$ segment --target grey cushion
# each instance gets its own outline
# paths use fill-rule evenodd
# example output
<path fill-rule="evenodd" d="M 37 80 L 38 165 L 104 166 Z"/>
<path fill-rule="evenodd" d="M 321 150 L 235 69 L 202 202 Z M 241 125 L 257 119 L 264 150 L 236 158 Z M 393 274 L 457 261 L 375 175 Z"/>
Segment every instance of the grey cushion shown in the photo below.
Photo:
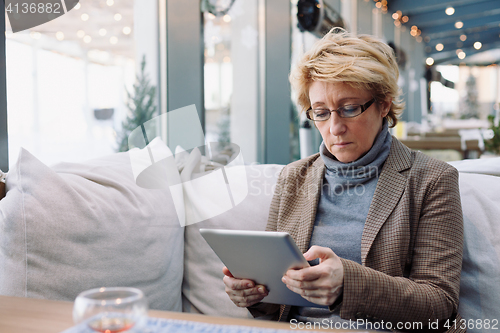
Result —
<path fill-rule="evenodd" d="M 224 265 L 199 233 L 199 228 L 211 228 L 249 230 L 265 230 L 267 222 L 271 200 L 277 178 L 283 166 L 279 165 L 252 165 L 246 167 L 247 179 L 242 178 L 238 180 L 244 182 L 248 189 L 248 195 L 244 200 L 231 210 L 209 219 L 186 227 L 185 238 L 185 261 L 183 287 L 183 311 L 207 314 L 208 315 L 249 318 L 253 318 L 246 309 L 235 306 L 226 294 L 224 289 L 222 269 Z"/>
<path fill-rule="evenodd" d="M 151 308 L 156 309 L 180 311 L 183 264 L 184 229 L 180 226 L 169 191 L 144 189 L 135 184 L 128 153 L 120 153 L 83 163 L 64 163 L 49 168 L 23 148 L 16 165 L 7 176 L 7 195 L 0 203 L 0 294 L 72 301 L 83 290 L 105 286 L 129 286 L 142 289 L 148 299 Z"/>

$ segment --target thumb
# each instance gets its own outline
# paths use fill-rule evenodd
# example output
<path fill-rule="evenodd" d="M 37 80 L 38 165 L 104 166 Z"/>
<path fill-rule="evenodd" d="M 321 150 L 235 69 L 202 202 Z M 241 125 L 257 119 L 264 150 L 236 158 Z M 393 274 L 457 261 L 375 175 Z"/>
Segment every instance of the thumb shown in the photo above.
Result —
<path fill-rule="evenodd" d="M 309 261 L 319 258 L 322 261 L 331 258 L 335 256 L 334 252 L 329 248 L 327 247 L 316 246 L 312 246 L 304 255 L 305 259 Z"/>
<path fill-rule="evenodd" d="M 222 271 L 224 275 L 231 277 L 234 277 L 227 267 L 223 267 Z"/>

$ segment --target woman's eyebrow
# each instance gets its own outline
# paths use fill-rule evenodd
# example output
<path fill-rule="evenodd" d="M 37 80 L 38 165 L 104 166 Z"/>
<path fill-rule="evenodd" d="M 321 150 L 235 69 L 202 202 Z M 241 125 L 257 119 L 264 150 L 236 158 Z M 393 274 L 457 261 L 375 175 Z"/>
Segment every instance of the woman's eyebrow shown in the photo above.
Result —
<path fill-rule="evenodd" d="M 349 97 L 344 97 L 337 101 L 337 104 L 343 105 L 350 104 L 355 104 L 360 103 L 360 101 L 364 100 L 363 98 L 356 96 L 347 96 Z M 325 102 L 319 101 L 317 102 L 313 103 L 312 102 L 311 107 L 323 107 L 327 104 Z"/>
<path fill-rule="evenodd" d="M 338 101 L 339 104 L 342 104 L 346 102 L 353 101 L 359 102 L 360 101 L 364 99 L 358 96 L 347 96 L 349 97 L 344 97 L 339 100 Z"/>
<path fill-rule="evenodd" d="M 312 107 L 318 107 L 323 106 L 324 108 L 325 104 L 324 102 L 314 102 L 316 103 L 312 103 L 311 106 Z"/>

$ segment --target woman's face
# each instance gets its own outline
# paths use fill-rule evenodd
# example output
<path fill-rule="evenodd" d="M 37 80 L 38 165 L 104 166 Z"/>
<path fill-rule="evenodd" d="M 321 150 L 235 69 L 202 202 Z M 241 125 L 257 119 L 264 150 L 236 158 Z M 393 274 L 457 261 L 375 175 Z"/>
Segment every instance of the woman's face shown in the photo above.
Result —
<path fill-rule="evenodd" d="M 330 119 L 320 122 L 314 122 L 320 132 L 324 142 L 329 152 L 337 158 L 340 162 L 347 163 L 357 160 L 370 150 L 378 133 L 381 131 L 384 117 L 388 114 L 389 108 L 392 101 L 390 99 L 382 102 L 377 101 L 370 106 L 364 113 L 352 118 L 340 118 L 336 112 L 331 113 Z M 331 110 L 335 110 L 343 106 L 350 104 L 356 104 L 360 105 L 364 104 L 373 98 L 369 91 L 354 88 L 343 82 L 330 82 L 314 81 L 309 88 L 309 96 L 312 108 L 325 108 Z"/>

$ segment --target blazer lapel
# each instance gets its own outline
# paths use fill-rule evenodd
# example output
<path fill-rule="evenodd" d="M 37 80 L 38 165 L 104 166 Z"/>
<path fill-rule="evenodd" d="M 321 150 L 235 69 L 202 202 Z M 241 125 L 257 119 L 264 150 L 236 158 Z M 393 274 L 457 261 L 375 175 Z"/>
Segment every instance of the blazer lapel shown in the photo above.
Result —
<path fill-rule="evenodd" d="M 304 222 L 299 224 L 301 230 L 300 230 L 299 235 L 304 233 L 305 237 L 301 237 L 297 243 L 298 248 L 304 253 L 309 249 L 309 245 L 315 221 L 315 218 L 321 192 L 321 186 L 322 186 L 325 169 L 324 161 L 319 157 L 312 165 L 312 172 L 309 171 L 303 184 L 303 190 L 302 201 L 300 204 L 301 209 L 297 210 L 302 214 L 300 218 Z"/>
<path fill-rule="evenodd" d="M 389 155 L 384 165 L 380 174 L 364 227 L 361 244 L 361 255 L 362 263 L 364 266 L 367 255 L 379 231 L 394 209 L 399 201 L 405 189 L 407 181 L 407 177 L 400 172 L 411 167 L 411 151 L 401 143 L 397 139 L 393 138 Z"/>

